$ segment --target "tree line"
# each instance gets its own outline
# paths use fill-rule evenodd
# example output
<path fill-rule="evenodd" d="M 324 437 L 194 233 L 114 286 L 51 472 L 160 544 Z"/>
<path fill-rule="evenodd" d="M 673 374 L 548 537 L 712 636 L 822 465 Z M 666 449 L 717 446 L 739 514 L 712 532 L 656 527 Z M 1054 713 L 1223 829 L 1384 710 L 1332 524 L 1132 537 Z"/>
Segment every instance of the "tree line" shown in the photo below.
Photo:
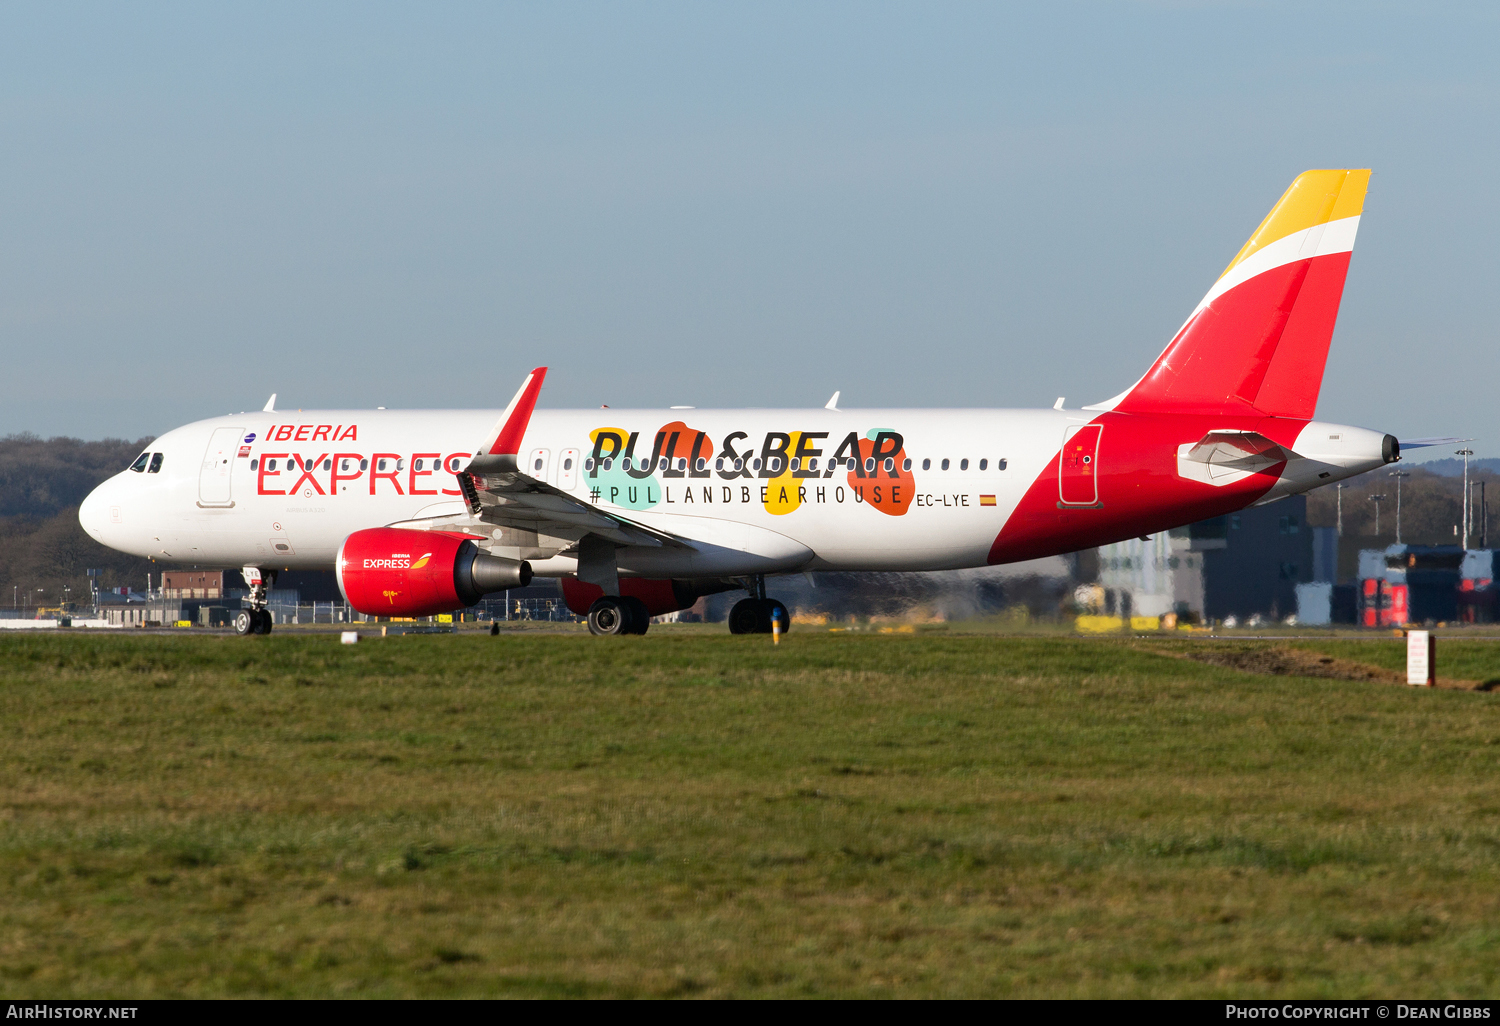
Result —
<path fill-rule="evenodd" d="M 1347 481 L 1342 491 L 1342 523 L 1344 540 L 1357 538 L 1364 547 L 1380 547 L 1395 543 L 1398 523 L 1398 479 L 1392 476 L 1396 471 L 1410 476 L 1399 479 L 1399 523 L 1402 543 L 1422 545 L 1460 545 L 1462 538 L 1463 477 L 1435 473 L 1418 465 L 1396 464 Z M 1480 485 L 1483 481 L 1489 503 L 1488 522 L 1490 546 L 1500 548 L 1500 475 L 1476 461 L 1470 472 L 1474 510 L 1471 515 L 1469 547 L 1478 548 L 1484 535 L 1485 520 L 1479 507 Z M 1326 486 L 1309 493 L 1307 514 L 1310 526 L 1336 527 L 1339 521 L 1340 494 L 1336 486 Z"/>
<path fill-rule="evenodd" d="M 27 608 L 58 606 L 68 599 L 87 605 L 90 594 L 89 568 L 101 571 L 96 583 L 103 588 L 129 586 L 139 591 L 146 587 L 148 573 L 159 575 L 161 568 L 147 560 L 110 550 L 85 534 L 77 519 L 78 507 L 93 487 L 126 468 L 153 439 L 85 441 L 68 437 L 43 438 L 27 433 L 0 437 L 0 606 Z"/>

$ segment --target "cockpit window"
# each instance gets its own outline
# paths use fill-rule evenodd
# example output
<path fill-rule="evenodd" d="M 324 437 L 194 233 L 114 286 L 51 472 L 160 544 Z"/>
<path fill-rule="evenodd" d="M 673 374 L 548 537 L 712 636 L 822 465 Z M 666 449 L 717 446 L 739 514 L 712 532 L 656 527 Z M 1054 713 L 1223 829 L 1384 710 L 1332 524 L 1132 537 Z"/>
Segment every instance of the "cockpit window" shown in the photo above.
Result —
<path fill-rule="evenodd" d="M 141 454 L 133 464 L 128 468 L 132 471 L 140 473 L 145 471 L 151 456 L 149 452 Z"/>
<path fill-rule="evenodd" d="M 159 452 L 152 454 L 148 472 L 153 474 L 157 473 L 161 470 L 163 462 L 163 454 Z"/>

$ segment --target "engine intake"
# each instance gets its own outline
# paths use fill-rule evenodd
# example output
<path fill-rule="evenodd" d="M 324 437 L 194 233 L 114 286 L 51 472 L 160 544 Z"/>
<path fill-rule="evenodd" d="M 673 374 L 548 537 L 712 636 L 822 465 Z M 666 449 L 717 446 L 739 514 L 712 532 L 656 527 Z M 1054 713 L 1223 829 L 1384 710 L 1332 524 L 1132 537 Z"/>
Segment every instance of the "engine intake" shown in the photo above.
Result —
<path fill-rule="evenodd" d="M 474 605 L 487 594 L 527 585 L 533 577 L 530 564 L 483 553 L 469 536 L 458 532 L 434 532 L 395 528 L 373 528 L 352 533 L 342 544 L 336 559 L 336 577 L 347 604 L 364 614 L 382 616 L 426 616 Z"/>

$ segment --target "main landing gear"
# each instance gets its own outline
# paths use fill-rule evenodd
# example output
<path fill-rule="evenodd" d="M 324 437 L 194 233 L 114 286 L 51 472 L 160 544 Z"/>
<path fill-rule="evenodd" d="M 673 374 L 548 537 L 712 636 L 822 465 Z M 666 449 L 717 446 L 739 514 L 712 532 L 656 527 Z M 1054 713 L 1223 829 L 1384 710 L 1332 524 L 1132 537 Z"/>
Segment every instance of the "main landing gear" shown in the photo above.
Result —
<path fill-rule="evenodd" d="M 772 618 L 779 620 L 779 629 L 783 634 L 790 628 L 790 615 L 784 604 L 777 600 L 766 598 L 764 575 L 755 575 L 751 578 L 749 590 L 752 596 L 735 603 L 728 616 L 729 631 L 734 634 L 772 633 Z"/>
<path fill-rule="evenodd" d="M 269 585 L 274 582 L 276 571 L 262 572 L 259 568 L 247 566 L 241 571 L 250 590 L 250 594 L 247 600 L 248 606 L 238 612 L 232 622 L 237 635 L 268 634 L 272 632 L 272 616 L 266 607 Z"/>
<path fill-rule="evenodd" d="M 626 596 L 605 596 L 595 600 L 589 610 L 587 621 L 591 634 L 603 636 L 632 634 L 645 635 L 649 626 L 650 615 L 644 602 L 637 598 Z"/>

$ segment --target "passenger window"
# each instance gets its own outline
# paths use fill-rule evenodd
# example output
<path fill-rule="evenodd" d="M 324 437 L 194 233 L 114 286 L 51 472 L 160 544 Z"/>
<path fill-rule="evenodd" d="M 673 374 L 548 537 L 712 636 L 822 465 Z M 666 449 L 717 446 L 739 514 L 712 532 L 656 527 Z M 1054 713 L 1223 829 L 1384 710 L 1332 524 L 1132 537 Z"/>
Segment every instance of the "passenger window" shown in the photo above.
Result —
<path fill-rule="evenodd" d="M 883 469 L 888 473 L 894 470 L 894 458 L 887 457 L 883 463 Z"/>
<path fill-rule="evenodd" d="M 757 458 L 751 461 L 751 469 L 758 472 L 761 468 L 761 460 Z"/>
<path fill-rule="evenodd" d="M 864 468 L 867 473 L 875 471 L 875 462 L 873 457 L 866 457 Z"/>
<path fill-rule="evenodd" d="M 744 462 L 743 458 L 736 458 L 733 463 L 733 469 L 738 472 L 744 470 Z"/>
<path fill-rule="evenodd" d="M 307 472 L 311 472 L 315 463 L 310 459 L 305 459 L 303 465 L 303 470 Z"/>
<path fill-rule="evenodd" d="M 534 462 L 534 472 L 540 472 L 543 468 L 543 461 L 541 458 L 537 458 Z M 416 469 L 421 470 L 421 461 L 418 459 Z"/>
<path fill-rule="evenodd" d="M 987 469 L 988 463 L 987 459 L 981 459 L 979 462 L 979 470 L 983 471 Z"/>
<path fill-rule="evenodd" d="M 387 464 L 387 460 L 383 459 L 377 460 L 377 469 L 380 473 L 386 471 Z"/>
<path fill-rule="evenodd" d="M 266 462 L 266 468 L 268 472 L 276 472 L 277 466 L 277 461 L 274 459 L 268 459 Z"/>
<path fill-rule="evenodd" d="M 815 457 L 811 457 L 808 462 L 808 471 L 818 471 L 818 459 Z"/>
<path fill-rule="evenodd" d="M 605 457 L 602 462 L 602 469 L 607 472 L 612 469 L 613 460 L 612 457 Z"/>
<path fill-rule="evenodd" d="M 573 460 L 571 457 L 565 459 L 563 465 L 563 471 L 569 471 L 573 469 Z"/>
<path fill-rule="evenodd" d="M 1007 468 L 1007 460 L 1003 458 L 997 461 L 997 469 L 1000 471 L 1005 471 Z"/>
<path fill-rule="evenodd" d="M 594 461 L 592 457 L 584 459 L 584 469 L 591 472 L 594 468 Z"/>
<path fill-rule="evenodd" d="M 772 457 L 769 461 L 769 470 L 773 473 L 779 473 L 781 468 L 781 461 L 780 457 Z"/>
<path fill-rule="evenodd" d="M 715 462 L 715 471 L 723 471 L 725 461 L 724 461 L 723 457 L 718 457 Z"/>
<path fill-rule="evenodd" d="M 151 455 L 150 453 L 142 453 L 137 459 L 129 468 L 132 471 L 140 473 L 145 471 Z"/>
<path fill-rule="evenodd" d="M 931 462 L 930 458 L 925 458 L 922 462 L 922 470 L 926 471 L 930 470 L 931 466 Z"/>
<path fill-rule="evenodd" d="M 360 470 L 364 471 L 368 469 L 368 460 L 362 458 L 359 463 Z"/>
<path fill-rule="evenodd" d="M 909 457 L 903 461 L 903 471 L 910 471 L 912 467 L 912 461 Z"/>
<path fill-rule="evenodd" d="M 160 472 L 163 462 L 163 453 L 153 453 L 148 472 L 154 474 Z"/>
<path fill-rule="evenodd" d="M 405 462 L 404 458 L 398 458 L 396 462 L 396 467 L 397 471 L 405 471 Z"/>
<path fill-rule="evenodd" d="M 856 457 L 849 457 L 847 460 L 847 469 L 851 471 L 855 470 L 858 464 Z"/>
<path fill-rule="evenodd" d="M 793 457 L 790 462 L 790 470 L 795 471 L 800 471 L 800 458 Z"/>
<path fill-rule="evenodd" d="M 945 458 L 941 461 L 941 470 L 946 471 L 950 469 L 950 463 L 949 459 Z"/>
<path fill-rule="evenodd" d="M 706 468 L 706 458 L 699 457 L 695 462 L 695 472 L 703 472 Z"/>
<path fill-rule="evenodd" d="M 250 469 L 254 471 L 258 470 L 259 459 L 252 458 L 250 462 Z"/>
<path fill-rule="evenodd" d="M 966 458 L 960 461 L 960 470 L 966 471 L 969 466 L 969 460 Z"/>
<path fill-rule="evenodd" d="M 331 466 L 332 462 L 331 459 L 325 459 L 323 463 L 322 468 L 325 472 L 331 470 Z"/>
<path fill-rule="evenodd" d="M 669 469 L 670 463 L 667 457 L 660 457 L 658 464 L 657 469 L 664 472 Z"/>
<path fill-rule="evenodd" d="M 340 470 L 348 472 L 350 465 L 350 461 L 347 459 L 342 459 L 340 462 Z"/>
<path fill-rule="evenodd" d="M 680 472 L 685 471 L 687 466 L 687 460 L 684 456 L 677 459 L 677 470 Z"/>

